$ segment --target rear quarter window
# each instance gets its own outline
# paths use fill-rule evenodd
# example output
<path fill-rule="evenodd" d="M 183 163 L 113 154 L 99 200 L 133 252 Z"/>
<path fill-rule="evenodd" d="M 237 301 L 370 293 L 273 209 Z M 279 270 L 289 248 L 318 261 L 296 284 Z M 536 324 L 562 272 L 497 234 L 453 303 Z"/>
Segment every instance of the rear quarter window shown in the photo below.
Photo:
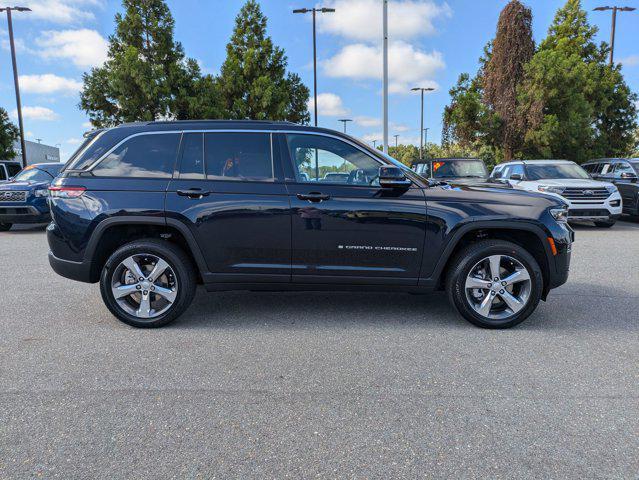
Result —
<path fill-rule="evenodd" d="M 144 134 L 132 137 L 122 143 L 106 156 L 92 171 L 95 176 L 151 178 L 171 178 L 173 171 L 181 134 L 173 133 L 162 134 Z"/>

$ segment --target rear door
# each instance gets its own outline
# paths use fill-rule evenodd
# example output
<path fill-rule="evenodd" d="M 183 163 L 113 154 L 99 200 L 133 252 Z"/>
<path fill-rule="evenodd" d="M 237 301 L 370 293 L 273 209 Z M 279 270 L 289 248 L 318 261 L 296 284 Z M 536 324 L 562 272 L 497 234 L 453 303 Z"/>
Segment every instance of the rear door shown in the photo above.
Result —
<path fill-rule="evenodd" d="M 167 221 L 176 220 L 188 227 L 200 247 L 210 273 L 206 280 L 210 282 L 290 282 L 291 266 L 290 250 L 291 244 L 290 206 L 286 188 L 283 182 L 280 165 L 272 145 L 272 136 L 269 132 L 210 131 L 206 132 L 185 132 L 180 153 L 179 167 L 168 189 L 166 200 Z"/>
<path fill-rule="evenodd" d="M 416 184 L 406 190 L 381 189 L 376 179 L 381 162 L 356 145 L 328 135 L 294 133 L 282 136 L 282 150 L 292 173 L 287 184 L 292 210 L 292 271 L 294 283 L 401 284 L 411 285 L 417 284 L 424 245 L 426 218 L 426 205 L 424 191 Z M 329 172 L 348 173 L 346 182 L 336 183 Z"/>

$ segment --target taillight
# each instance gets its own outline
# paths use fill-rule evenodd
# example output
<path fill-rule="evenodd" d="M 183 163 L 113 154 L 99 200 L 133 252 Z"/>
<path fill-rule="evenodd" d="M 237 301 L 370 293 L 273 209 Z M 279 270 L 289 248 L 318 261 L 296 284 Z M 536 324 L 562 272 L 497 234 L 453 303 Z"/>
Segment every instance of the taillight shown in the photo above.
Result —
<path fill-rule="evenodd" d="M 76 198 L 82 196 L 86 190 L 86 187 L 76 186 L 50 186 L 49 190 L 51 197 L 66 198 Z"/>

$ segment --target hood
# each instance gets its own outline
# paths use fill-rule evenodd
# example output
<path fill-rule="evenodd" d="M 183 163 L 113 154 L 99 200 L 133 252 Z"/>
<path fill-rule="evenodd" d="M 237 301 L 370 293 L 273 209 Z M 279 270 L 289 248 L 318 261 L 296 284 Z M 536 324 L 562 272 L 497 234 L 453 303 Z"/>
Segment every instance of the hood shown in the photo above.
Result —
<path fill-rule="evenodd" d="M 0 183 L 0 190 L 7 191 L 27 191 L 32 190 L 45 189 L 49 187 L 49 182 L 15 182 L 9 181 Z"/>
<path fill-rule="evenodd" d="M 535 183 L 542 185 L 565 187 L 588 188 L 604 188 L 607 186 L 613 185 L 611 183 L 598 181 L 590 179 L 543 179 L 539 180 L 535 180 Z"/>

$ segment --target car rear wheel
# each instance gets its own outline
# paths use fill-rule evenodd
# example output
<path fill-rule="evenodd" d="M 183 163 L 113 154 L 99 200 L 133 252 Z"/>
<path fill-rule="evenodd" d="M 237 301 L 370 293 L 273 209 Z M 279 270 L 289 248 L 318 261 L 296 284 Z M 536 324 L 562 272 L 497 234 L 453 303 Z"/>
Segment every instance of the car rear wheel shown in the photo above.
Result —
<path fill-rule="evenodd" d="M 521 323 L 535 310 L 540 300 L 543 287 L 543 277 L 540 267 L 532 255 L 519 245 L 501 240 L 486 240 L 468 246 L 456 256 L 449 270 L 446 287 L 451 302 L 463 317 L 475 325 L 484 328 L 509 328 Z"/>
<path fill-rule="evenodd" d="M 0 232 L 4 231 L 8 231 L 12 228 L 12 224 L 8 223 L 0 223 Z"/>
<path fill-rule="evenodd" d="M 135 327 L 150 328 L 163 326 L 173 321 L 185 311 L 192 301 L 196 288 L 196 277 L 195 270 L 188 256 L 179 247 L 167 241 L 151 239 L 129 243 L 116 250 L 107 261 L 101 275 L 100 287 L 103 300 L 113 315 L 123 322 Z"/>
<path fill-rule="evenodd" d="M 597 227 L 602 228 L 611 228 L 616 222 L 616 220 L 609 220 L 605 221 L 594 221 L 594 225 Z"/>

